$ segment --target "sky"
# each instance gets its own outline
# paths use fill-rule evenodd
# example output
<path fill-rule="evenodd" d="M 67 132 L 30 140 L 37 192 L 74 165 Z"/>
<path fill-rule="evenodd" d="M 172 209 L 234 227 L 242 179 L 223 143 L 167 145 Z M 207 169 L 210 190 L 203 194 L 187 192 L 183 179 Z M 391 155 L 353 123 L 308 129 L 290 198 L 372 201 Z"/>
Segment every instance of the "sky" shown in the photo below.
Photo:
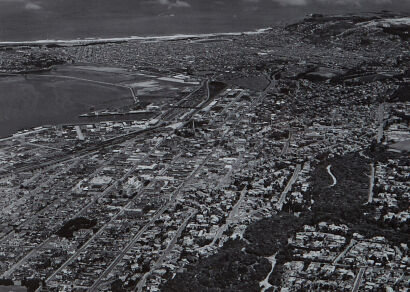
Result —
<path fill-rule="evenodd" d="M 269 26 L 278 21 L 293 21 L 309 13 L 327 13 L 331 14 L 349 12 L 390 10 L 395 11 L 410 12 L 410 0 L 0 0 L 0 41 L 48 39 L 66 39 L 92 37 L 117 37 L 135 35 L 162 35 L 182 33 L 232 32 L 237 31 L 252 30 Z"/>

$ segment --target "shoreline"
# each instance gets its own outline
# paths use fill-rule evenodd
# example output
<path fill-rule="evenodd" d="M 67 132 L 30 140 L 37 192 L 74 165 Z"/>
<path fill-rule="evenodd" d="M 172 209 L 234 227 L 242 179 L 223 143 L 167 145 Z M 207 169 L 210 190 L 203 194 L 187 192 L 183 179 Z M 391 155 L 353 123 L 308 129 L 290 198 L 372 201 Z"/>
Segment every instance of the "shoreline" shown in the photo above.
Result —
<path fill-rule="evenodd" d="M 47 40 L 25 41 L 0 41 L 0 47 L 7 47 L 30 46 L 43 46 L 52 45 L 63 46 L 88 45 L 104 43 L 117 43 L 133 41 L 171 41 L 189 39 L 205 39 L 224 36 L 256 35 L 265 33 L 272 30 L 272 26 L 251 31 L 239 32 L 213 33 L 193 34 L 179 34 L 160 36 L 132 36 L 126 37 L 104 38 L 92 38 L 60 40 L 55 40 L 51 39 Z"/>

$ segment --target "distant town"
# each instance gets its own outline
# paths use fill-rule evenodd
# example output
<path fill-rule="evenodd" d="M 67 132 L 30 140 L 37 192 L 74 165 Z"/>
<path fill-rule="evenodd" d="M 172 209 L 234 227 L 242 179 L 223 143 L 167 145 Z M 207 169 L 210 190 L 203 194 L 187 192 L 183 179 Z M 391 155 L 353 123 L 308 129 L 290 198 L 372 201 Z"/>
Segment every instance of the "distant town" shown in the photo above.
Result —
<path fill-rule="evenodd" d="M 0 138 L 0 288 L 16 291 L 407 291 L 409 284 L 409 213 L 410 85 L 409 16 L 382 12 L 341 16 L 311 15 L 299 22 L 253 33 L 191 36 L 174 39 L 138 39 L 84 43 L 18 44 L 0 46 L 0 89 L 12 81 L 20 84 L 29 98 L 45 95 L 54 96 L 63 88 L 81 102 L 91 94 L 99 105 L 73 106 L 61 98 L 62 108 L 72 112 L 73 116 L 51 124 L 39 115 L 32 119 L 43 123 Z"/>

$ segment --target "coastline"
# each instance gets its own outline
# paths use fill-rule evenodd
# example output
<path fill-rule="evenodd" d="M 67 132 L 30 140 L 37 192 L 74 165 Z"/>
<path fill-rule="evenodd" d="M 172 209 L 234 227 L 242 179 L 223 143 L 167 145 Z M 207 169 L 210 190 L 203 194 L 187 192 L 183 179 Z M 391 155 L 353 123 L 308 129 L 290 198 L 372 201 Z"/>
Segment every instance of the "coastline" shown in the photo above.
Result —
<path fill-rule="evenodd" d="M 133 41 L 171 41 L 189 39 L 204 39 L 216 37 L 231 36 L 249 35 L 253 35 L 262 34 L 272 30 L 272 26 L 251 31 L 239 32 L 213 33 L 195 34 L 180 34 L 161 36 L 134 36 L 114 38 L 86 38 L 82 39 L 62 40 L 53 40 L 51 39 L 47 40 L 25 41 L 0 41 L 0 47 L 7 47 L 30 46 L 42 46 L 51 45 L 64 46 L 85 45 L 89 45 L 103 43 L 117 43 Z"/>

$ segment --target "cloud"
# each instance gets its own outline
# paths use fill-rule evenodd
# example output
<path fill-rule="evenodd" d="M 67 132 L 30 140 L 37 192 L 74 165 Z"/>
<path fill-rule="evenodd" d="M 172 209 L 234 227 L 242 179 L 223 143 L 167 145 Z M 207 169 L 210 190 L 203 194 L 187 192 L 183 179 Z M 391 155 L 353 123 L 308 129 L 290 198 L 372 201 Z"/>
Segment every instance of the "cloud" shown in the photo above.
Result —
<path fill-rule="evenodd" d="M 43 8 L 38 4 L 33 2 L 34 1 L 28 0 L 0 0 L 0 3 L 7 3 L 18 4 L 19 6 L 22 5 L 25 10 L 39 10 Z"/>
<path fill-rule="evenodd" d="M 275 2 L 283 6 L 303 6 L 308 4 L 308 1 L 306 0 L 273 0 L 273 2 Z"/>
<path fill-rule="evenodd" d="M 281 5 L 282 6 L 304 6 L 312 4 L 318 4 L 335 5 L 339 6 L 348 5 L 360 6 L 373 4 L 374 5 L 388 5 L 393 4 L 394 0 L 272 0 L 272 1 Z M 410 0 L 399 0 L 401 1 L 409 3 L 410 1 Z M 245 0 L 248 1 L 254 1 L 252 0 Z"/>
<path fill-rule="evenodd" d="M 27 10 L 39 10 L 43 8 L 39 5 L 32 2 L 27 2 L 25 6 L 23 7 Z"/>
<path fill-rule="evenodd" d="M 25 2 L 25 0 L 0 0 L 0 3 L 20 3 Z"/>
<path fill-rule="evenodd" d="M 170 8 L 187 8 L 191 7 L 190 3 L 187 2 L 183 0 L 157 0 L 157 3 L 163 5 L 167 5 L 169 9 Z"/>

